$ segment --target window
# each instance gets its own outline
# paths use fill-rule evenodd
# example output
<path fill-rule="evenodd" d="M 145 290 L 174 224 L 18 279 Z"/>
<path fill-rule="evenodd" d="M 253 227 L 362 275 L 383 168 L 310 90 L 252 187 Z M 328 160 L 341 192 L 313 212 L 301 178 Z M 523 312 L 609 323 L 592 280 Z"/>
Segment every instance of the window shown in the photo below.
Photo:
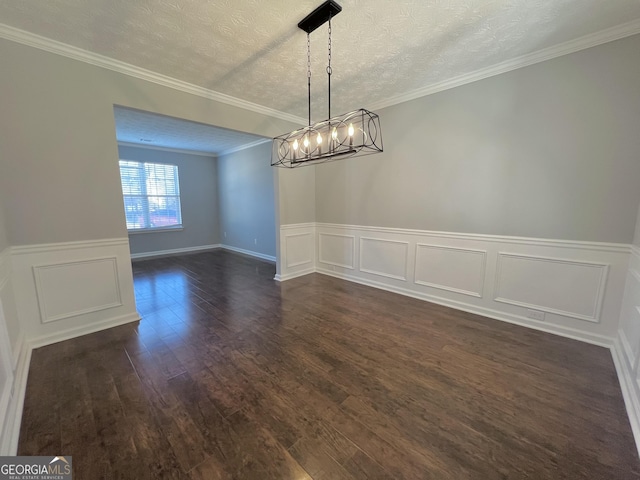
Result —
<path fill-rule="evenodd" d="M 119 163 L 125 210 L 127 229 L 131 231 L 142 230 L 175 228 L 182 226 L 178 172 L 178 168 L 174 165 L 138 162 L 121 160 Z"/>

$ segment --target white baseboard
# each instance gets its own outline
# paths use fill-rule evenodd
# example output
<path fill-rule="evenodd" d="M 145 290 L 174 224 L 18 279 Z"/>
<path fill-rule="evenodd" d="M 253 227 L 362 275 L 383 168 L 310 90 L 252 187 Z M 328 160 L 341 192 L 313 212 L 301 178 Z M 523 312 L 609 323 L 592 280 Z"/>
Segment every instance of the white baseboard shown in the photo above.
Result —
<path fill-rule="evenodd" d="M 537 321 L 524 317 L 466 303 L 460 302 L 445 298 L 404 289 L 387 284 L 318 268 L 316 272 L 322 274 L 350 281 L 356 283 L 422 300 L 490 318 L 569 338 L 608 348 L 612 345 L 613 339 L 610 337 Z"/>
<path fill-rule="evenodd" d="M 21 423 L 29 369 L 32 349 L 28 342 L 24 341 L 20 348 L 20 355 L 16 369 L 12 388 L 13 392 L 7 411 L 3 429 L 0 433 L 0 455 L 11 456 L 15 456 L 17 452 Z"/>
<path fill-rule="evenodd" d="M 629 365 L 620 336 L 617 337 L 611 347 L 611 352 L 619 381 L 627 413 L 634 437 L 639 455 L 640 455 L 640 396 L 638 390 L 638 384 L 633 374 L 633 366 Z"/>
<path fill-rule="evenodd" d="M 268 255 L 253 251 L 243 249 L 225 244 L 221 244 L 220 247 L 222 249 L 238 253 L 250 256 L 271 262 L 276 263 L 276 257 L 274 256 Z"/>
<path fill-rule="evenodd" d="M 29 343 L 31 348 L 38 348 L 74 338 L 85 335 L 133 322 L 139 321 L 142 317 L 137 313 L 115 317 L 101 322 L 93 323 L 89 325 L 74 328 L 30 339 Z"/>
<path fill-rule="evenodd" d="M 172 256 L 209 251 L 220 249 L 222 249 L 250 256 L 272 262 L 276 262 L 276 257 L 224 244 L 213 244 L 207 245 L 166 250 L 162 250 L 132 254 L 130 256 L 133 261 L 138 260 L 155 258 L 168 256 Z"/>
<path fill-rule="evenodd" d="M 161 250 L 157 251 L 132 254 L 130 256 L 132 260 L 146 259 L 158 257 L 168 256 L 172 256 L 184 254 L 201 252 L 214 250 L 222 247 L 222 244 L 213 244 L 211 245 L 207 245 L 192 247 L 187 247 L 175 249 Z"/>
<path fill-rule="evenodd" d="M 280 282 L 307 275 L 316 272 L 316 268 L 311 268 L 303 270 L 302 270 L 287 274 L 281 275 L 283 274 L 276 274 L 273 279 L 279 282 Z"/>

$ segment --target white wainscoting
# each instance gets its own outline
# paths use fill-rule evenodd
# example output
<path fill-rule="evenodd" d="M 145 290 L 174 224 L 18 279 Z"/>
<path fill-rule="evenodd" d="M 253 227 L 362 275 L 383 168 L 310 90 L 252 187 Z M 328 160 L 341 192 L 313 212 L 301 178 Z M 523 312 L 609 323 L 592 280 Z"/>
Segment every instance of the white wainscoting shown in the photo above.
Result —
<path fill-rule="evenodd" d="M 0 455 L 16 455 L 21 415 L 29 363 L 30 353 L 18 316 L 14 291 L 13 271 L 11 264 L 11 248 L 6 248 L 0 255 L 0 384 Z"/>
<path fill-rule="evenodd" d="M 13 383 L 9 393 L 9 397 L 7 406 L 0 418 L 2 425 L 0 429 L 0 455 L 6 455 L 11 456 L 16 455 L 17 451 L 21 421 L 29 367 L 30 363 L 32 347 L 22 335 L 18 361 L 13 372 Z"/>
<path fill-rule="evenodd" d="M 9 410 L 9 406 L 13 395 L 14 383 L 14 365 L 12 347 L 10 339 L 4 305 L 6 300 L 8 287 L 11 281 L 10 274 L 10 253 L 8 248 L 0 253 L 0 435 L 0 455 L 7 455 L 4 444 L 5 442 L 5 431 L 9 430 L 9 420 L 11 416 Z"/>
<path fill-rule="evenodd" d="M 33 347 L 48 344 L 139 319 L 135 305 L 128 238 L 117 239 L 12 247 L 12 274 L 18 314 L 27 339 Z"/>
<path fill-rule="evenodd" d="M 0 455 L 15 455 L 16 453 L 29 366 L 32 350 L 42 346 L 130 322 L 140 320 L 135 305 L 131 264 L 128 238 L 11 247 L 0 254 L 0 373 Z M 10 369 L 10 384 L 7 383 L 7 362 Z"/>
<path fill-rule="evenodd" d="M 627 275 L 624 295 L 622 303 L 618 338 L 624 359 L 634 374 L 634 379 L 640 376 L 640 371 L 638 371 L 638 365 L 640 362 L 640 249 L 634 248 L 629 264 Z"/>
<path fill-rule="evenodd" d="M 377 227 L 314 223 L 281 226 L 281 275 L 275 279 L 284 280 L 314 272 L 335 276 L 493 318 L 604 346 L 610 347 L 616 336 L 630 250 L 630 245 L 427 231 Z"/>
<path fill-rule="evenodd" d="M 11 250 L 8 248 L 0 253 L 0 314 L 3 318 L 4 327 L 7 332 L 7 343 L 8 351 L 12 359 L 12 369 L 15 369 L 20 352 L 21 338 L 19 327 L 19 322 L 16 310 L 11 271 Z"/>
<path fill-rule="evenodd" d="M 632 253 L 627 274 L 625 291 L 621 309 L 620 326 L 616 340 L 613 347 L 613 356 L 625 401 L 627 411 L 638 449 L 640 453 L 640 328 L 640 250 L 634 247 Z"/>
<path fill-rule="evenodd" d="M 609 265 L 605 264 L 546 257 L 498 252 L 498 258 L 494 297 L 495 301 L 598 323 L 605 290 Z"/>
<path fill-rule="evenodd" d="M 304 224 L 284 225 L 280 227 L 280 251 L 279 266 L 278 270 L 281 274 L 276 274 L 275 279 L 279 281 L 283 281 L 314 272 L 316 263 L 316 235 L 315 224 L 311 223 Z"/>

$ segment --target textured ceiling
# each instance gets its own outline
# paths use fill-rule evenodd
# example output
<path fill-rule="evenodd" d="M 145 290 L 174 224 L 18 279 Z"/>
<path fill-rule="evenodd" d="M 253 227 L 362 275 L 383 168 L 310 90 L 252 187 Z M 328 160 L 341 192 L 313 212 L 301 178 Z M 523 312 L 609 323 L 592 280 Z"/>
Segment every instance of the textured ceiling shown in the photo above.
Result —
<path fill-rule="evenodd" d="M 320 4 L 319 0 L 0 0 L 0 22 L 10 26 L 234 97 L 306 118 L 306 34 L 296 27 L 298 21 Z M 422 0 L 400 1 L 378 0 L 338 0 L 344 9 L 333 21 L 333 57 L 332 110 L 337 113 L 372 105 L 519 57 L 640 19 L 640 0 Z M 326 119 L 326 31 L 324 27 L 311 34 L 314 108 L 314 120 Z"/>
<path fill-rule="evenodd" d="M 114 113 L 116 128 L 116 135 L 118 142 L 139 144 L 149 146 L 201 152 L 219 155 L 245 146 L 265 142 L 264 138 L 250 134 L 155 114 L 121 107 L 114 107 Z"/>

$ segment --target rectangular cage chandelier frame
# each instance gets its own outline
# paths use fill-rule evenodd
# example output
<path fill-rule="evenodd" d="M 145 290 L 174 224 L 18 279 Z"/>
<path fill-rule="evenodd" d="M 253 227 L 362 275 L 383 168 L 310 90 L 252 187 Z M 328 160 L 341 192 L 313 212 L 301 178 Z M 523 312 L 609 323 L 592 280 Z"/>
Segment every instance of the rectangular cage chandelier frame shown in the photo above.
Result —
<path fill-rule="evenodd" d="M 328 119 L 314 124 L 311 123 L 311 80 L 310 65 L 308 69 L 308 104 L 309 122 L 307 126 L 274 138 L 271 164 L 272 166 L 293 168 L 301 166 L 310 165 L 356 156 L 378 153 L 383 151 L 382 136 L 379 115 L 363 108 L 340 115 L 331 118 L 331 19 L 341 11 L 342 7 L 332 0 L 328 0 L 299 22 L 298 27 L 307 33 L 308 58 L 310 58 L 310 33 L 325 23 L 329 23 L 329 51 L 327 71 L 328 79 Z"/>

